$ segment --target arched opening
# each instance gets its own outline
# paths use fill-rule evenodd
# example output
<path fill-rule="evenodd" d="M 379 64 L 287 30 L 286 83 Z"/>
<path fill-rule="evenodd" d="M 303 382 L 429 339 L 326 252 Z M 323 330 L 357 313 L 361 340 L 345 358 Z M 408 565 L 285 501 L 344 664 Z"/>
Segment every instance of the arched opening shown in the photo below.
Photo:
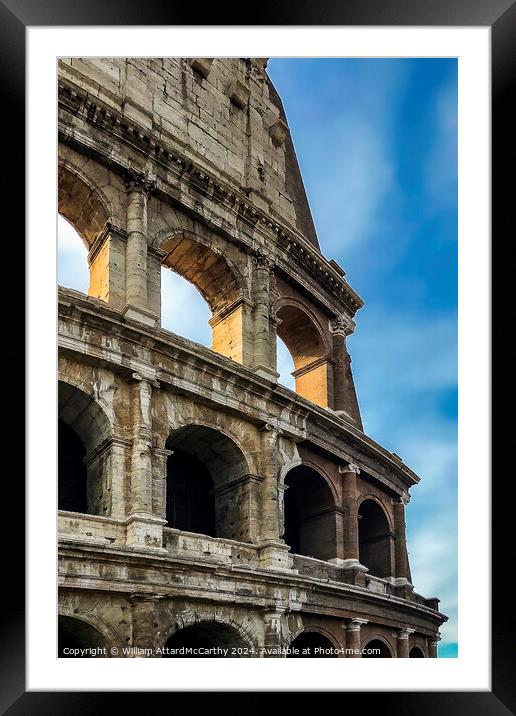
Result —
<path fill-rule="evenodd" d="M 293 641 L 287 653 L 287 658 L 334 658 L 337 656 L 335 647 L 331 641 L 325 636 L 318 632 L 305 632 L 300 633 Z"/>
<path fill-rule="evenodd" d="M 246 644 L 236 629 L 228 625 L 217 622 L 201 622 L 176 631 L 166 642 L 164 648 L 163 658 L 240 658 L 250 655 Z"/>
<path fill-rule="evenodd" d="M 409 656 L 409 658 L 424 658 L 424 654 L 420 647 L 416 646 L 415 646 L 410 649 Z"/>
<path fill-rule="evenodd" d="M 161 265 L 166 269 L 170 269 L 198 290 L 193 291 L 176 279 L 171 279 L 164 273 L 162 281 L 162 314 L 165 319 L 163 326 L 206 345 L 210 345 L 211 349 L 239 363 L 243 363 L 243 330 L 246 319 L 241 287 L 236 274 L 225 257 L 211 247 L 201 242 L 198 237 L 185 231 L 168 238 L 160 248 L 166 253 Z M 208 341 L 208 331 L 197 328 L 192 336 L 192 328 L 197 321 L 191 313 L 191 306 L 199 320 L 204 319 L 202 324 L 211 326 L 211 341 Z M 206 307 L 199 303 L 199 293 L 209 308 L 210 316 Z"/>
<path fill-rule="evenodd" d="M 279 375 L 278 378 L 278 383 L 291 390 L 295 391 L 296 388 L 293 373 L 295 369 L 294 363 L 291 355 L 287 347 L 278 335 L 277 339 L 276 354 L 277 358 L 276 365 L 276 369 Z"/>
<path fill-rule="evenodd" d="M 58 388 L 58 509 L 97 515 L 109 515 L 111 508 L 110 438 L 111 432 L 109 420 L 98 404 L 88 395 L 72 385 L 59 381 Z"/>
<path fill-rule="evenodd" d="M 109 213 L 96 188 L 90 185 L 74 171 L 65 166 L 60 164 L 58 175 L 58 212 L 69 221 L 81 237 L 88 249 L 90 249 L 103 231 L 109 218 Z"/>
<path fill-rule="evenodd" d="M 284 500 L 285 527 L 284 532 L 284 540 L 290 546 L 293 553 L 325 560 L 336 558 L 336 520 L 335 501 L 332 492 L 325 479 L 312 468 L 305 465 L 300 465 L 291 469 L 284 480 L 287 487 Z"/>
<path fill-rule="evenodd" d="M 183 450 L 174 450 L 173 454 L 168 457 L 167 466 L 166 518 L 168 526 L 172 528 L 211 536 L 215 536 L 215 514 L 214 483 L 205 465 L 196 457 Z"/>
<path fill-rule="evenodd" d="M 84 462 L 86 451 L 81 440 L 71 427 L 59 419 L 58 424 L 58 506 L 60 510 L 64 510 L 82 513 L 87 513 L 87 472 Z"/>
<path fill-rule="evenodd" d="M 358 515 L 359 549 L 359 557 L 360 563 L 367 567 L 371 575 L 383 578 L 391 577 L 392 573 L 391 540 L 391 534 L 388 521 L 384 510 L 375 500 L 367 499 L 361 503 Z"/>
<path fill-rule="evenodd" d="M 111 307 L 121 311 L 125 303 L 125 239 L 115 227 L 102 191 L 68 166 L 62 163 L 59 167 L 58 180 L 58 230 L 59 252 L 59 280 L 62 285 L 81 291 L 110 303 Z M 81 240 L 77 242 L 77 234 Z"/>
<path fill-rule="evenodd" d="M 58 245 L 58 281 L 59 285 L 79 291 L 83 293 L 87 293 L 89 285 L 89 270 L 87 257 L 88 251 L 82 237 L 78 234 L 73 225 L 60 214 L 58 214 L 57 221 Z"/>
<path fill-rule="evenodd" d="M 362 658 L 393 658 L 390 650 L 386 643 L 379 639 L 374 639 L 366 644 L 364 653 L 362 654 Z"/>
<path fill-rule="evenodd" d="M 247 542 L 252 541 L 251 524 L 253 497 L 250 493 L 248 481 L 249 473 L 247 461 L 243 453 L 233 440 L 215 429 L 199 425 L 190 425 L 175 431 L 168 438 L 165 447 L 173 452 L 167 459 L 167 476 L 166 517 L 169 527 L 207 535 Z"/>
<path fill-rule="evenodd" d="M 295 380 L 295 390 L 300 395 L 323 407 L 328 407 L 329 365 L 327 352 L 321 332 L 314 320 L 306 311 L 296 305 L 283 304 L 277 312 L 277 336 L 284 344 L 290 353 L 295 369 L 292 374 Z"/>
<path fill-rule="evenodd" d="M 161 272 L 161 326 L 165 329 L 209 348 L 212 342 L 212 332 L 209 323 L 212 313 L 204 298 L 194 285 L 175 272 L 163 266 Z"/>
<path fill-rule="evenodd" d="M 63 658 L 100 658 L 109 656 L 108 646 L 105 638 L 97 629 L 90 624 L 82 620 L 67 616 L 58 616 L 58 657 Z"/>

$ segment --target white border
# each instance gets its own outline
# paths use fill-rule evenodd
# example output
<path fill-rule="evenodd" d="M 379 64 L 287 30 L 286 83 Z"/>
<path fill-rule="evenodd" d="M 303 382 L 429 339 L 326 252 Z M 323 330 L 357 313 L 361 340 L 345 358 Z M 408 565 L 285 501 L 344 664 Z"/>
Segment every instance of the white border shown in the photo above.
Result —
<path fill-rule="evenodd" d="M 488 385 L 490 186 L 490 28 L 200 28 L 37 28 L 27 28 L 28 50 L 28 368 L 29 390 L 28 435 L 28 597 L 27 690 L 147 690 L 308 689 L 421 690 L 490 689 L 489 567 L 490 563 L 489 502 L 489 400 Z M 397 661 L 252 659 L 200 662 L 152 659 L 57 660 L 55 656 L 56 557 L 55 506 L 55 435 L 54 422 L 56 355 L 53 337 L 56 333 L 56 56 L 171 56 L 248 56 L 459 57 L 459 598 L 459 659 Z"/>

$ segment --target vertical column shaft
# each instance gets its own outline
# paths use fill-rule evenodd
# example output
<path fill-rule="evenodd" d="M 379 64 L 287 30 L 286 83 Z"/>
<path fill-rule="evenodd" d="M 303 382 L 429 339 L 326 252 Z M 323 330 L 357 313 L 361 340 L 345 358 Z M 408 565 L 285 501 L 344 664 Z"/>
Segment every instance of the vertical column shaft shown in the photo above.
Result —
<path fill-rule="evenodd" d="M 127 182 L 127 233 L 126 266 L 126 305 L 146 310 L 148 306 L 147 299 L 147 207 L 148 195 L 151 189 L 151 185 L 143 176 L 132 174 Z"/>
<path fill-rule="evenodd" d="M 438 644 L 441 638 L 438 633 L 435 638 L 428 639 L 428 658 L 438 658 Z"/>
<path fill-rule="evenodd" d="M 134 382 L 131 387 L 133 430 L 133 443 L 131 459 L 131 512 L 152 514 L 152 472 L 151 449 L 151 401 L 152 389 L 150 381 L 141 377 L 137 374 L 133 374 Z"/>
<path fill-rule="evenodd" d="M 404 628 L 399 631 L 397 637 L 397 658 L 409 658 L 409 638 L 410 634 L 414 633 L 415 629 Z"/>
<path fill-rule="evenodd" d="M 355 465 L 351 463 L 347 466 L 343 466 L 339 468 L 342 476 L 342 505 L 344 510 L 343 525 L 343 553 L 344 559 L 354 560 L 359 561 L 358 522 L 357 497 L 357 476 L 361 470 Z"/>
<path fill-rule="evenodd" d="M 403 578 L 410 582 L 408 559 L 406 544 L 405 506 L 403 500 L 397 500 L 394 504 L 395 557 L 395 578 Z"/>
<path fill-rule="evenodd" d="M 352 658 L 361 658 L 361 627 L 369 622 L 366 619 L 355 618 L 350 620 L 347 626 L 347 630 L 346 647 L 347 651 L 346 656 Z"/>
<path fill-rule="evenodd" d="M 253 368 L 258 372 L 262 372 L 268 377 L 272 377 L 273 369 L 270 363 L 270 281 L 271 263 L 263 254 L 259 253 L 253 257 L 253 327 L 254 331 L 253 340 Z"/>

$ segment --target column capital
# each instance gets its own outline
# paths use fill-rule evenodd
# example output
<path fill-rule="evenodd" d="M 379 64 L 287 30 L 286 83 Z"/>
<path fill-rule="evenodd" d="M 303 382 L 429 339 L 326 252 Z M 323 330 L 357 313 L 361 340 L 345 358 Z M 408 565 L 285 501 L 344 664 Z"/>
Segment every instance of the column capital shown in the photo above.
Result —
<path fill-rule="evenodd" d="M 127 191 L 132 191 L 142 193 L 148 196 L 156 190 L 156 177 L 151 176 L 147 173 L 139 172 L 133 169 L 130 169 L 125 172 L 124 179 Z"/>
<path fill-rule="evenodd" d="M 344 315 L 341 315 L 334 318 L 330 321 L 332 333 L 335 335 L 345 336 L 344 337 L 351 335 L 354 331 L 355 327 L 355 323 L 348 317 Z"/>
<path fill-rule="evenodd" d="M 429 638 L 429 643 L 437 645 L 441 639 L 442 638 L 440 633 L 438 632 L 437 634 Z"/>
<path fill-rule="evenodd" d="M 339 472 L 340 474 L 349 473 L 347 472 L 355 473 L 356 475 L 360 474 L 360 468 L 355 464 L 350 462 L 347 466 L 345 465 L 339 465 Z"/>
<path fill-rule="evenodd" d="M 353 618 L 347 623 L 346 628 L 349 631 L 360 631 L 361 627 L 368 623 L 370 621 L 365 619 L 359 618 Z"/>
<path fill-rule="evenodd" d="M 408 639 L 411 634 L 415 633 L 416 630 L 412 628 L 401 628 L 397 633 L 397 638 L 400 639 Z"/>
<path fill-rule="evenodd" d="M 253 253 L 252 257 L 254 268 L 265 270 L 270 272 L 273 268 L 273 264 L 272 260 L 268 257 L 261 251 L 258 250 Z"/>
<path fill-rule="evenodd" d="M 159 388 L 160 384 L 157 380 L 150 377 L 144 376 L 137 372 L 132 372 L 131 378 L 135 383 L 146 382 L 151 386 L 155 388 Z"/>

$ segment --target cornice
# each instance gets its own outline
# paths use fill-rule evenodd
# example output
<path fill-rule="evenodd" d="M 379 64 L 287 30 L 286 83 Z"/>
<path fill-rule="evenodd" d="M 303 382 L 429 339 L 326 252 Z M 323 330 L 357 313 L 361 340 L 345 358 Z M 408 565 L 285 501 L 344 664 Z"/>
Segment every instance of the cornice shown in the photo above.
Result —
<path fill-rule="evenodd" d="M 247 196 L 232 186 L 229 179 L 225 181 L 197 165 L 161 139 L 157 139 L 152 133 L 138 126 L 122 114 L 68 81 L 60 80 L 58 86 L 59 107 L 106 133 L 119 139 L 166 169 L 174 172 L 207 198 L 221 204 L 252 229 L 260 229 L 267 239 L 267 233 L 276 237 L 278 248 L 282 249 L 289 258 L 289 263 L 293 258 L 306 273 L 316 279 L 318 285 L 344 305 L 352 317 L 364 302 L 334 267 L 293 227 L 271 216 L 252 203 Z M 104 159 L 125 178 L 132 167 L 114 165 L 112 154 Z M 73 139 L 68 125 L 62 124 L 60 128 L 60 139 L 65 143 L 70 143 Z M 157 188 L 166 194 L 166 188 L 162 179 L 158 177 Z"/>
<path fill-rule="evenodd" d="M 234 581 L 236 574 L 243 580 L 254 583 L 284 586 L 289 589 L 293 587 L 310 593 L 311 598 L 309 603 L 303 600 L 303 607 L 309 611 L 317 606 L 318 611 L 323 604 L 317 604 L 318 592 L 324 597 L 347 598 L 372 606 L 405 613 L 441 625 L 448 618 L 444 614 L 424 605 L 394 596 L 377 593 L 362 587 L 310 576 L 258 567 L 250 568 L 224 565 L 218 562 L 211 562 L 168 554 L 159 555 L 137 552 L 130 548 L 89 545 L 82 543 L 76 543 L 70 538 L 59 538 L 59 552 L 62 557 L 84 561 L 84 555 L 88 553 L 88 558 L 107 563 L 129 562 L 146 568 L 169 569 L 175 572 L 196 569 L 203 572 L 215 573 L 218 578 Z M 124 577 L 108 578 L 74 575 L 75 579 L 80 578 L 82 583 L 88 581 L 88 588 L 103 591 L 112 591 L 116 582 L 119 593 L 132 593 L 136 590 L 141 591 L 142 585 Z M 189 593 L 208 590 L 196 588 L 183 582 L 180 586 L 172 582 L 168 585 L 147 581 L 144 586 L 150 595 L 158 592 L 164 596 L 173 597 L 176 592 L 183 598 Z M 257 595 L 238 594 L 248 604 L 256 603 Z M 217 592 L 217 601 L 220 602 L 226 594 Z M 329 614 L 335 611 L 335 607 L 327 606 Z M 60 578 L 61 586 L 68 587 L 67 583 Z M 247 548 L 256 548 L 255 545 L 244 543 Z"/>

